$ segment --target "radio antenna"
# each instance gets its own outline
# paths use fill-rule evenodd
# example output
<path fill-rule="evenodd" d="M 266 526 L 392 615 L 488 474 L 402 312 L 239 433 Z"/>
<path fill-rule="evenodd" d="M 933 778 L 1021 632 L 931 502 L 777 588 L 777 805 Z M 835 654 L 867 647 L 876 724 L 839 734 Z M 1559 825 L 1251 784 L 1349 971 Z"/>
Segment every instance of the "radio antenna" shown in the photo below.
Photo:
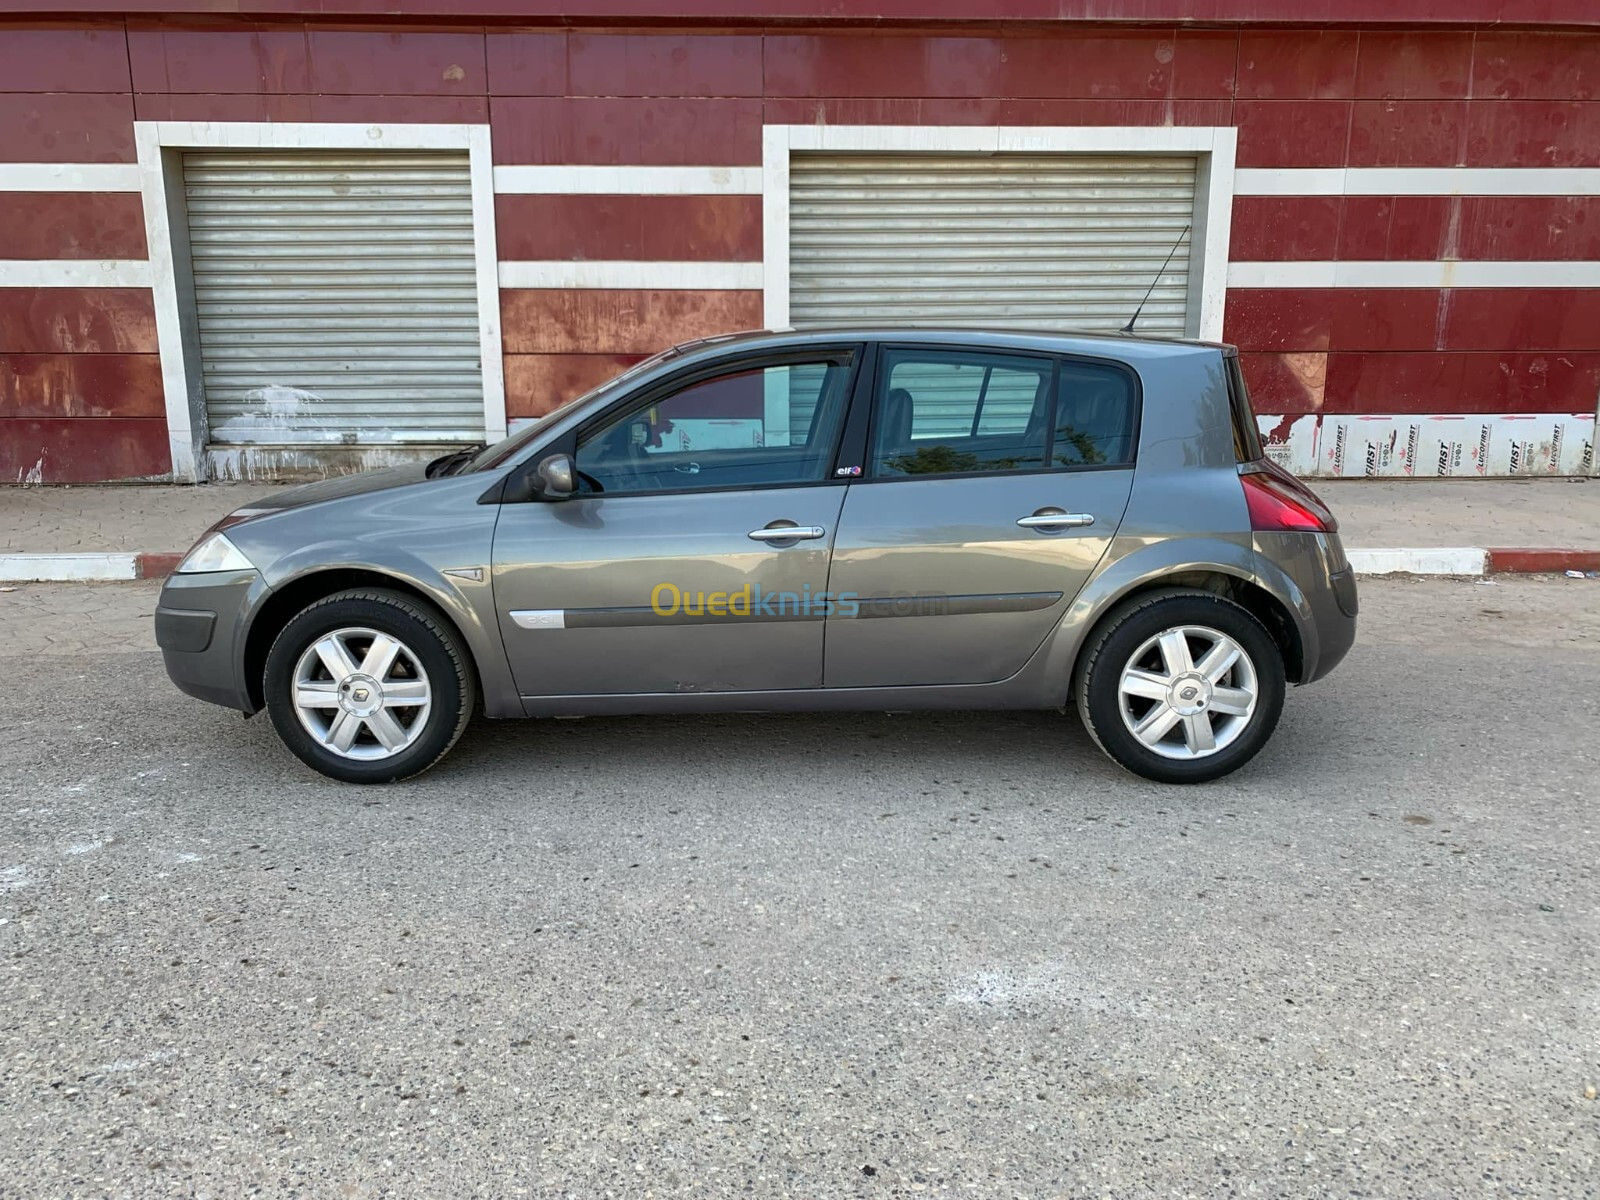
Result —
<path fill-rule="evenodd" d="M 1141 314 L 1144 306 L 1180 246 L 1192 227 L 1191 225 L 1186 225 L 1172 247 L 1135 312 L 1126 325 L 1120 331 L 1125 334 L 1130 334 L 1134 332 L 1136 322 Z"/>

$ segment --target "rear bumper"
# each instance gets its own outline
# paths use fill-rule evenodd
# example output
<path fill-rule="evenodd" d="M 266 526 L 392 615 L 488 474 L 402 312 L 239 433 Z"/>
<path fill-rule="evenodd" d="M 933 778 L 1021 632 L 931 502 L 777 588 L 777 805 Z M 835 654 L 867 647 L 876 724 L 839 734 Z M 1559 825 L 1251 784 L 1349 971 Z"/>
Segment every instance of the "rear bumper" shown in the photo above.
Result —
<path fill-rule="evenodd" d="M 1356 580 L 1336 534 L 1304 533 L 1256 533 L 1254 550 L 1271 566 L 1282 572 L 1291 588 L 1290 606 L 1298 627 L 1302 653 L 1302 667 L 1297 684 L 1308 684 L 1327 676 L 1346 656 L 1355 643 L 1359 602 Z"/>
<path fill-rule="evenodd" d="M 155 633 L 169 677 L 180 690 L 196 698 L 249 713 L 255 711 L 243 673 L 243 644 L 249 617 L 268 590 L 257 571 L 242 571 L 170 576 L 161 591 L 155 616 Z"/>

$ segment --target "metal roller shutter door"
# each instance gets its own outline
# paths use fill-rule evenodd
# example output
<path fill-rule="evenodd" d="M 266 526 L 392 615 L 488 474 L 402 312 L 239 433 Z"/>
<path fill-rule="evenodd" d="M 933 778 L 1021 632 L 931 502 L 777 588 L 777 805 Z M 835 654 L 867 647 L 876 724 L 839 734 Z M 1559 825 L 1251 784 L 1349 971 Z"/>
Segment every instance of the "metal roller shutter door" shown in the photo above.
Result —
<path fill-rule="evenodd" d="M 1118 329 L 1126 323 L 1194 213 L 1197 160 L 1193 156 L 1040 154 L 796 155 L 791 160 L 790 227 L 791 321 L 797 328 L 860 323 L 987 326 L 1035 329 Z M 1190 239 L 1185 238 L 1146 304 L 1138 326 L 1142 333 L 1184 336 L 1187 326 Z"/>
<path fill-rule="evenodd" d="M 212 443 L 316 446 L 475 441 L 484 437 L 484 420 L 470 180 L 467 154 L 420 152 L 233 152 L 185 152 L 183 168 L 205 398 Z"/>

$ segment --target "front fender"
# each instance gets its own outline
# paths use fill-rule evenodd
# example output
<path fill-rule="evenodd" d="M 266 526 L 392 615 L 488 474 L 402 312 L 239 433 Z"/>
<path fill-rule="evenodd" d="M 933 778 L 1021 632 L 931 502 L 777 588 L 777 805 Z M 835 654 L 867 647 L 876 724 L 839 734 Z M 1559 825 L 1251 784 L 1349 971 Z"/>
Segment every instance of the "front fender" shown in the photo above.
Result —
<path fill-rule="evenodd" d="M 1068 703 L 1076 661 L 1092 630 L 1104 616 L 1132 594 L 1184 573 L 1224 574 L 1255 585 L 1270 593 L 1291 615 L 1299 631 L 1307 662 L 1315 662 L 1316 634 L 1309 601 L 1290 577 L 1257 554 L 1248 535 L 1151 539 L 1129 536 L 1115 538 L 1096 574 L 1075 599 L 1028 667 L 1049 691 L 1047 703 L 1056 707 Z"/>
<path fill-rule="evenodd" d="M 399 589 L 419 591 L 453 623 L 470 653 L 481 685 L 486 713 L 492 716 L 521 715 L 522 709 L 510 674 L 493 605 L 489 550 L 487 544 L 479 554 L 463 546 L 450 564 L 455 567 L 481 567 L 480 580 L 444 574 L 446 568 L 419 555 L 388 545 L 381 556 L 363 552 L 367 546 L 320 542 L 295 549 L 273 562 L 264 575 L 273 594 L 296 588 L 325 573 L 352 571 L 393 580 Z"/>

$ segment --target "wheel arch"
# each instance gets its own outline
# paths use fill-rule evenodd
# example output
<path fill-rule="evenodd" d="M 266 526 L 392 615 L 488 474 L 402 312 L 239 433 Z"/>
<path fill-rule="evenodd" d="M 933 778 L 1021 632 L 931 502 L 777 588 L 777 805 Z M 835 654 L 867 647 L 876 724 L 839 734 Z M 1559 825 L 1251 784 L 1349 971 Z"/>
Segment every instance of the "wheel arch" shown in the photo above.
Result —
<path fill-rule="evenodd" d="M 1299 627 L 1286 605 L 1264 587 L 1251 579 L 1212 567 L 1194 567 L 1175 571 L 1142 582 L 1121 593 L 1103 609 L 1080 641 L 1073 668 L 1074 689 L 1083 658 L 1082 648 L 1093 644 L 1103 629 L 1152 593 L 1176 590 L 1214 594 L 1238 604 L 1258 620 L 1269 633 L 1283 657 L 1287 683 L 1298 682 L 1304 672 L 1305 648 Z"/>
<path fill-rule="evenodd" d="M 1265 626 L 1283 656 L 1288 684 L 1304 683 L 1305 663 L 1315 661 L 1314 627 L 1310 622 L 1309 602 L 1290 578 L 1270 566 L 1248 545 L 1221 537 L 1145 541 L 1137 538 L 1117 538 L 1096 576 L 1077 597 L 1033 662 L 1042 673 L 1034 678 L 1049 694 L 1051 707 L 1064 705 L 1072 693 L 1084 648 L 1122 609 L 1153 591 L 1176 588 L 1197 590 L 1226 597 L 1247 610 Z"/>
<path fill-rule="evenodd" d="M 450 604 L 440 604 L 440 598 L 405 577 L 366 567 L 339 566 L 310 571 L 292 578 L 274 588 L 261 602 L 248 627 L 242 653 L 244 682 L 253 713 L 264 706 L 264 673 L 267 655 L 279 634 L 299 612 L 319 600 L 342 591 L 376 588 L 396 592 L 424 605 L 452 630 L 472 656 L 480 703 L 484 700 L 483 657 Z"/>

